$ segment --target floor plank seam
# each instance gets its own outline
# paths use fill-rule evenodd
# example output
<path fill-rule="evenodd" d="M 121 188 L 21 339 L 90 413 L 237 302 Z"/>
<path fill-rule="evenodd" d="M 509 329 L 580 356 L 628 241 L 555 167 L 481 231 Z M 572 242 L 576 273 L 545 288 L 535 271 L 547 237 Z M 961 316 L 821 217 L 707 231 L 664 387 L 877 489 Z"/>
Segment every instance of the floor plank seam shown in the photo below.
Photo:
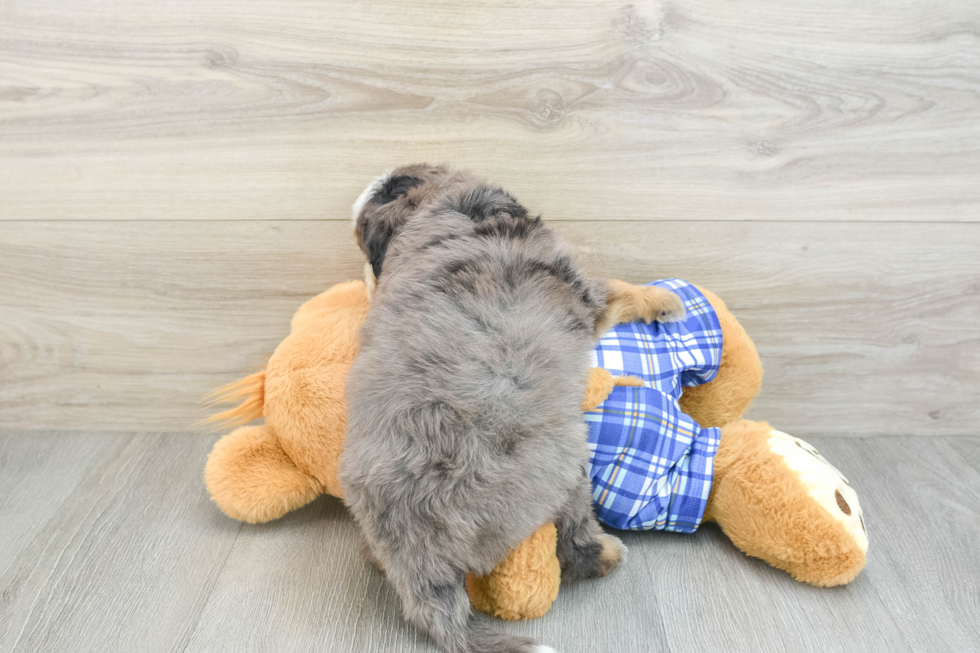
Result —
<path fill-rule="evenodd" d="M 192 627 L 188 632 L 186 640 L 181 648 L 179 649 L 180 653 L 186 653 L 192 640 L 200 625 L 202 618 L 211 602 L 215 590 L 222 575 L 244 525 L 243 522 L 237 522 L 237 528 L 220 567 L 214 577 L 210 587 L 207 593 L 207 597 L 202 604 L 201 609 L 196 618 Z"/>

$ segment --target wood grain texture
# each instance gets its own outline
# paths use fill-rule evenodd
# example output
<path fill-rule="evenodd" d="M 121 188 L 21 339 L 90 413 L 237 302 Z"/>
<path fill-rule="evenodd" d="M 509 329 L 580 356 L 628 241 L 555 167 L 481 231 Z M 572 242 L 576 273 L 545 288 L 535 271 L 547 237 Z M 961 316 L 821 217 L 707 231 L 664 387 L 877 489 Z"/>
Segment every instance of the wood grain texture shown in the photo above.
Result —
<path fill-rule="evenodd" d="M 224 0 L 96 0 L 80 5 L 62 0 L 0 3 L 0 220 L 312 219 L 343 214 L 369 178 L 397 162 L 450 161 L 489 175 L 553 218 L 568 220 L 863 220 L 977 221 L 980 207 L 980 7 L 974 0 L 855 4 L 842 0 L 741 4 L 657 1 L 551 0 L 544 2 L 408 2 L 351 0 L 228 2 Z"/>
<path fill-rule="evenodd" d="M 59 452 L 66 450 L 94 452 L 76 490 L 18 550 L 0 576 L 0 650 L 11 653 L 70 650 L 77 653 L 182 652 L 435 653 L 431 640 L 402 619 L 397 599 L 385 579 L 358 556 L 356 526 L 339 501 L 326 497 L 269 525 L 241 526 L 221 516 L 205 495 L 199 475 L 213 438 L 190 435 L 57 434 L 50 437 L 0 433 L 0 461 L 45 460 L 46 465 L 16 466 L 22 482 L 32 487 L 55 486 L 61 476 L 76 475 L 75 463 Z M 630 552 L 619 570 L 603 580 L 565 585 L 551 611 L 540 620 L 522 623 L 493 622 L 496 629 L 533 636 L 565 653 L 620 651 L 624 653 L 722 651 L 737 653 L 974 651 L 980 647 L 977 539 L 980 535 L 980 437 L 812 438 L 811 442 L 848 476 L 860 495 L 871 540 L 868 566 L 850 586 L 824 590 L 795 583 L 785 574 L 742 554 L 712 525 L 690 535 L 649 532 L 622 534 Z M 0 503 L 0 522 L 26 524 L 35 506 L 23 501 Z"/>
<path fill-rule="evenodd" d="M 899 622 L 901 637 L 911 651 L 980 649 L 980 583 L 959 584 L 958 578 L 980 579 L 980 558 L 977 554 L 980 537 L 980 465 L 976 454 L 979 438 L 940 438 L 930 442 L 915 438 L 899 438 L 884 447 L 866 439 L 823 441 L 820 448 L 826 456 L 828 451 L 861 479 L 859 488 L 876 487 L 881 490 L 861 495 L 862 507 L 869 519 L 869 533 L 884 528 L 874 544 L 881 545 L 876 574 L 867 578 L 877 591 L 886 609 Z M 897 583 L 916 590 L 916 598 L 892 590 Z M 946 606 L 941 613 L 920 611 L 922 603 Z M 954 551 L 960 547 L 961 543 L 974 552 L 962 558 Z M 975 453 L 971 456 L 961 454 L 968 450 Z"/>
<path fill-rule="evenodd" d="M 24 548 L 36 544 L 35 538 L 55 513 L 59 511 L 94 465 L 116 448 L 127 436 L 120 434 L 110 435 L 82 434 L 66 437 L 60 433 L 37 433 L 30 436 L 0 436 L 0 555 L 0 577 L 4 574 Z M 37 438 L 37 442 L 28 443 L 21 440 L 26 437 Z M 6 602 L 0 597 L 0 607 Z"/>
<path fill-rule="evenodd" d="M 363 264 L 346 222 L 186 222 L 7 223 L 0 232 L 0 418 L 0 428 L 187 430 L 204 415 L 197 403 L 205 392 L 259 368 L 288 330 L 290 316 L 303 301 L 331 284 L 360 276 Z M 768 372 L 752 415 L 799 435 L 958 435 L 980 432 L 980 225 L 935 224 L 924 230 L 915 224 L 833 223 L 556 222 L 552 226 L 582 249 L 582 262 L 594 274 L 641 282 L 678 275 L 704 285 L 724 297 L 756 342 Z"/>
<path fill-rule="evenodd" d="M 101 438 L 103 453 L 51 518 L 10 559 L 0 577 L 0 651 L 179 651 L 186 643 L 241 525 L 223 518 L 210 503 L 202 485 L 202 465 L 214 438 L 167 435 L 144 436 L 82 433 L 40 438 L 18 434 L 1 436 L 6 449 L 50 457 L 49 466 L 32 470 L 30 481 L 33 485 L 58 484 L 60 475 L 74 475 L 76 462 L 67 456 L 54 457 L 53 449 L 84 453 L 91 438 Z M 33 515 L 38 502 L 30 500 L 3 507 L 2 522 L 18 524 Z"/>

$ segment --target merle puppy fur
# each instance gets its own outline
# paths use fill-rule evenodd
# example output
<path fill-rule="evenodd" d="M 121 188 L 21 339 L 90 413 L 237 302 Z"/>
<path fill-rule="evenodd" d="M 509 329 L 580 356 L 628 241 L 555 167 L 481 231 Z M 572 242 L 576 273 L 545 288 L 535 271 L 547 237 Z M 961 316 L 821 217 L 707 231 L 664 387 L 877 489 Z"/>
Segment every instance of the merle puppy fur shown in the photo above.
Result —
<path fill-rule="evenodd" d="M 429 632 L 443 649 L 451 653 L 550 651 L 523 638 L 494 634 L 474 619 L 465 589 L 465 574 L 488 574 L 513 548 L 545 522 L 555 521 L 563 580 L 603 576 L 619 563 L 624 550 L 618 539 L 602 532 L 592 510 L 585 428 L 580 407 L 588 372 L 588 353 L 605 318 L 612 291 L 608 282 L 585 277 L 575 263 L 573 249 L 503 190 L 466 174 L 423 165 L 404 167 L 374 180 L 355 205 L 356 235 L 378 281 L 372 307 L 360 335 L 360 352 L 349 373 L 347 437 L 339 474 L 345 498 L 361 529 L 369 552 L 394 585 L 408 618 Z M 679 301 L 672 295 L 662 317 L 677 317 Z"/>

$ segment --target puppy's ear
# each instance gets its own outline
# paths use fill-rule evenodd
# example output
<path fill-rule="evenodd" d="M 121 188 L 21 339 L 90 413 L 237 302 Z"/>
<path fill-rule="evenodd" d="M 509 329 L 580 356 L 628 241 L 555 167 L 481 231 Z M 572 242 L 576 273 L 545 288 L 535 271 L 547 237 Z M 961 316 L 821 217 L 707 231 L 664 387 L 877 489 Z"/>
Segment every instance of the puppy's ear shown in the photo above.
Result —
<path fill-rule="evenodd" d="M 385 178 L 371 195 L 367 197 L 357 221 L 356 234 L 360 248 L 367 256 L 376 279 L 380 276 L 389 244 L 400 228 L 414 207 L 395 202 L 406 195 L 411 189 L 424 183 L 423 179 L 408 175 L 399 175 Z"/>
<path fill-rule="evenodd" d="M 387 204 L 407 194 L 410 189 L 415 187 L 424 183 L 424 180 L 410 175 L 401 175 L 390 177 L 382 186 L 378 193 L 372 198 L 372 202 L 379 204 Z"/>
<path fill-rule="evenodd" d="M 451 208 L 466 216 L 472 221 L 479 224 L 495 218 L 514 218 L 522 220 L 528 217 L 528 212 L 515 198 L 501 188 L 487 185 L 480 185 L 468 189 L 448 199 L 447 205 Z"/>
<path fill-rule="evenodd" d="M 376 279 L 381 276 L 382 266 L 389 244 L 395 233 L 395 229 L 389 220 L 383 219 L 368 227 L 367 232 L 360 236 L 361 246 L 367 255 L 374 275 Z"/>

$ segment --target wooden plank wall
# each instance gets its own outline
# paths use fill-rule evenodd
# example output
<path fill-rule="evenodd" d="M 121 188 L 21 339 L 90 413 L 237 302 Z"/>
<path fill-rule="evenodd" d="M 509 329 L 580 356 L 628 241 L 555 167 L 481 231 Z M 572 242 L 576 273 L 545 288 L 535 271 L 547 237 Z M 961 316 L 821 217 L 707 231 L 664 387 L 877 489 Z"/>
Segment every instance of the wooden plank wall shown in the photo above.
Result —
<path fill-rule="evenodd" d="M 362 262 L 350 236 L 349 205 L 372 176 L 397 163 L 426 160 L 468 166 L 502 184 L 579 246 L 591 272 L 636 282 L 680 275 L 712 288 L 727 300 L 757 342 L 768 373 L 752 415 L 800 435 L 976 435 L 980 427 L 980 4 L 972 0 L 886 2 L 621 2 L 566 0 L 541 2 L 351 1 L 45 0 L 28 3 L 0 2 L 0 429 L 187 430 L 203 415 L 196 403 L 205 391 L 254 370 L 287 332 L 289 316 L 303 300 L 330 284 L 360 275 Z"/>

